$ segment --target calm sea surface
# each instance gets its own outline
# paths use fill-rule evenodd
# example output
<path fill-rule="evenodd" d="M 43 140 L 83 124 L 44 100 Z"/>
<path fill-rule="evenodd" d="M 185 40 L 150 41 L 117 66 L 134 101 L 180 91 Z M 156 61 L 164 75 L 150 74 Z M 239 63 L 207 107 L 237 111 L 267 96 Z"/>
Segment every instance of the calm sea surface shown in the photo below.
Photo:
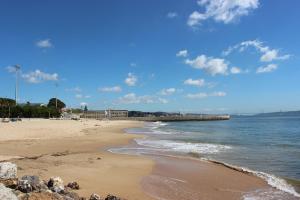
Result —
<path fill-rule="evenodd" d="M 136 133 L 140 133 L 147 136 L 142 139 L 136 139 L 139 148 L 125 148 L 111 151 L 119 152 L 122 151 L 127 153 L 152 154 L 158 153 L 175 154 L 198 156 L 219 161 L 258 172 L 258 175 L 265 176 L 265 178 L 271 185 L 274 184 L 288 191 L 293 189 L 283 187 L 278 179 L 274 179 L 273 175 L 279 178 L 300 180 L 300 116 L 259 117 L 254 116 L 234 117 L 227 121 L 180 122 L 160 123 L 161 122 L 151 123 L 147 123 L 145 128 L 131 129 L 127 132 Z"/>

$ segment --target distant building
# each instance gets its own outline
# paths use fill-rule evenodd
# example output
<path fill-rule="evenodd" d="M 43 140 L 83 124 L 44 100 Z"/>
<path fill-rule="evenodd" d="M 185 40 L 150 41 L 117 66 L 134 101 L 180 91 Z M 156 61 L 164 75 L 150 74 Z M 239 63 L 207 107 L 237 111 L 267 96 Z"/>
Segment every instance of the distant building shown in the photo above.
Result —
<path fill-rule="evenodd" d="M 110 118 L 127 118 L 128 116 L 128 110 L 115 110 L 109 109 L 105 111 L 107 117 Z"/>

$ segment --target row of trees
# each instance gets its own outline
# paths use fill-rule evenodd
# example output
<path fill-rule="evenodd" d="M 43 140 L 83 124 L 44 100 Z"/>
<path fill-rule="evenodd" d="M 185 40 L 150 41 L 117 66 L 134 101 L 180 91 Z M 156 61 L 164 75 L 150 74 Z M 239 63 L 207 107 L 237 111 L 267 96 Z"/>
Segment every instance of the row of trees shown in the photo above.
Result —
<path fill-rule="evenodd" d="M 48 104 L 46 105 L 32 104 L 29 102 L 25 103 L 27 104 L 22 104 L 16 105 L 16 104 L 15 100 L 10 99 L 6 98 L 0 98 L 0 118 L 4 118 L 8 117 L 15 118 L 21 117 L 19 118 L 45 118 L 56 117 L 60 117 L 62 109 L 66 106 L 61 100 L 54 98 L 50 99 Z"/>

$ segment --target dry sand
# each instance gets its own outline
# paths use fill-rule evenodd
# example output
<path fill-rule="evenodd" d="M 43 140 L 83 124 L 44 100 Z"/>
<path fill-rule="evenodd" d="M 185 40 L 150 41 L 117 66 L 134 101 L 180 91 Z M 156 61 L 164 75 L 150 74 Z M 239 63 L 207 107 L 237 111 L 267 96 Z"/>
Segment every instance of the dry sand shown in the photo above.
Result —
<path fill-rule="evenodd" d="M 78 193 L 87 197 L 94 192 L 103 196 L 109 193 L 121 196 L 130 200 L 141 199 L 145 200 L 152 199 L 148 194 L 159 196 L 172 200 L 181 199 L 193 200 L 198 199 L 240 199 L 243 193 L 260 188 L 268 187 L 266 183 L 259 178 L 249 175 L 215 164 L 187 159 L 160 157 L 149 157 L 122 155 L 113 154 L 106 151 L 107 147 L 124 145 L 134 138 L 142 136 L 128 134 L 124 134 L 123 129 L 133 127 L 142 126 L 143 122 L 123 121 L 98 121 L 94 120 L 82 121 L 36 120 L 29 120 L 15 123 L 0 123 L 0 160 L 10 160 L 19 166 L 19 176 L 36 174 L 47 180 L 50 176 L 60 176 L 65 182 L 76 181 L 82 186 Z"/>
<path fill-rule="evenodd" d="M 52 176 L 60 176 L 65 182 L 76 181 L 80 184 L 81 188 L 78 193 L 83 196 L 89 197 L 93 193 L 97 193 L 103 196 L 110 193 L 116 195 L 129 199 L 151 199 L 141 191 L 140 179 L 151 172 L 153 164 L 153 160 L 140 157 L 119 155 L 113 154 L 106 151 L 104 147 L 125 144 L 130 140 L 137 136 L 127 134 L 123 134 L 123 129 L 136 126 L 141 126 L 141 122 L 123 121 L 98 121 L 94 120 L 82 121 L 40 120 L 31 120 L 13 123 L 0 123 L 0 159 L 5 160 L 15 157 L 22 157 L 25 159 L 13 159 L 9 161 L 16 163 L 19 167 L 18 176 L 37 174 L 44 179 L 48 179 Z"/>

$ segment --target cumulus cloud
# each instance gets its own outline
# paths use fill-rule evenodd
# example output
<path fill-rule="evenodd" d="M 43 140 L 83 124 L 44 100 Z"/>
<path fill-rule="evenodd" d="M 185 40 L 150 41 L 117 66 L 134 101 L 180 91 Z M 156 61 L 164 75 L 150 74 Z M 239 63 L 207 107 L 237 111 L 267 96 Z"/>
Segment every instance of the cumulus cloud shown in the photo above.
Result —
<path fill-rule="evenodd" d="M 206 84 L 204 79 L 194 79 L 190 78 L 184 81 L 185 86 L 186 85 L 190 85 L 200 87 L 206 86 L 204 85 Z"/>
<path fill-rule="evenodd" d="M 270 64 L 266 66 L 264 66 L 257 68 L 256 73 L 268 73 L 273 71 L 277 69 L 277 65 L 275 64 Z"/>
<path fill-rule="evenodd" d="M 119 86 L 114 86 L 112 87 L 107 87 L 99 88 L 98 90 L 101 92 L 121 92 L 122 90 L 123 89 Z"/>
<path fill-rule="evenodd" d="M 174 88 L 168 88 L 166 89 L 162 89 L 159 94 L 162 95 L 166 96 L 174 94 L 176 91 L 176 89 Z"/>
<path fill-rule="evenodd" d="M 126 79 L 125 78 L 125 83 L 129 86 L 135 86 L 138 80 L 136 76 L 132 73 L 128 73 L 128 75 Z"/>
<path fill-rule="evenodd" d="M 171 18 L 175 18 L 179 15 L 175 12 L 170 12 L 168 13 L 167 14 L 167 18 L 173 19 Z"/>
<path fill-rule="evenodd" d="M 138 96 L 134 93 L 130 93 L 125 95 L 124 96 L 119 98 L 117 102 L 119 104 L 149 104 L 160 103 L 165 104 L 169 102 L 165 99 L 154 96 L 148 95 Z"/>
<path fill-rule="evenodd" d="M 226 93 L 224 92 L 219 91 L 221 92 L 206 93 L 202 92 L 202 93 L 189 94 L 188 93 L 186 97 L 190 99 L 203 99 L 209 97 L 222 97 L 226 96 Z"/>
<path fill-rule="evenodd" d="M 201 24 L 204 20 L 212 19 L 217 22 L 222 22 L 226 24 L 236 21 L 242 16 L 246 16 L 250 13 L 249 12 L 259 7 L 259 0 L 198 0 L 197 2 L 199 6 L 204 8 L 205 10 L 203 13 L 196 11 L 190 14 L 187 23 L 189 26 L 194 27 Z"/>
<path fill-rule="evenodd" d="M 38 83 L 46 81 L 57 81 L 58 79 L 58 75 L 57 73 L 51 74 L 43 72 L 39 70 L 35 70 L 35 71 L 24 74 L 21 75 L 23 79 L 26 79 L 24 80 L 30 83 Z"/>
<path fill-rule="evenodd" d="M 52 43 L 51 43 L 50 39 L 46 39 L 44 40 L 40 40 L 36 42 L 36 46 L 40 48 L 49 48 L 53 47 Z"/>
<path fill-rule="evenodd" d="M 179 50 L 181 51 L 177 52 L 176 56 L 179 57 L 187 57 L 188 56 L 188 52 L 185 48 L 184 50 Z"/>
<path fill-rule="evenodd" d="M 223 55 L 226 56 L 232 53 L 232 51 L 236 50 L 236 49 L 240 51 L 241 52 L 245 51 L 247 48 L 252 47 L 254 48 L 261 54 L 260 61 L 265 62 L 270 62 L 276 60 L 285 60 L 290 58 L 292 56 L 288 54 L 282 55 L 279 54 L 279 50 L 277 49 L 273 49 L 268 46 L 264 45 L 263 42 L 262 42 L 258 40 L 247 40 L 249 41 L 244 41 L 232 47 L 229 47 L 227 50 L 223 51 Z"/>
<path fill-rule="evenodd" d="M 192 60 L 191 59 L 187 59 L 186 58 L 185 63 L 197 69 L 201 69 L 208 73 L 209 74 L 215 76 L 213 75 L 219 74 L 226 75 L 227 73 L 228 67 L 228 63 L 226 60 L 219 58 L 208 57 L 205 55 L 201 55 Z"/>

